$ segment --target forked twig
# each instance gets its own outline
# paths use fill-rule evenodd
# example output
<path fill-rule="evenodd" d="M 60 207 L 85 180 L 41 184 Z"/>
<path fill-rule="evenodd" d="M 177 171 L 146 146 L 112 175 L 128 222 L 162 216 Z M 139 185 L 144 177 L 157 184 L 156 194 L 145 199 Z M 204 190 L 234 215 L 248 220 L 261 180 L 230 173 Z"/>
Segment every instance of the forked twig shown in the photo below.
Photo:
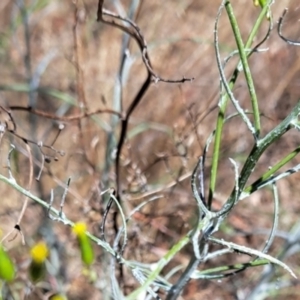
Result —
<path fill-rule="evenodd" d="M 186 81 L 193 81 L 195 78 L 186 78 L 183 75 L 183 79 L 165 79 L 159 76 L 154 70 L 151 63 L 148 51 L 147 43 L 140 29 L 136 23 L 129 19 L 121 16 L 108 10 L 103 8 L 103 2 L 105 1 L 100 0 L 98 3 L 97 20 L 109 25 L 116 27 L 125 32 L 135 39 L 139 46 L 144 64 L 156 83 L 160 81 L 168 83 L 183 83 Z M 124 22 L 128 24 L 129 26 L 124 25 L 116 22 L 113 20 L 119 20 Z M 107 16 L 112 18 L 112 20 L 107 20 L 102 17 Z"/>

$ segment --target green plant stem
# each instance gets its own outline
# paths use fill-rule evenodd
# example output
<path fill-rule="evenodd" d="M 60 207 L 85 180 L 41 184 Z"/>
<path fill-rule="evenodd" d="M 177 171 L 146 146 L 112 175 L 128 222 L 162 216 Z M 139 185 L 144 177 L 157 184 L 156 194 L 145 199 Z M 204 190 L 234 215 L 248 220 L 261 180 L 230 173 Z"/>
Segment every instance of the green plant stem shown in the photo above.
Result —
<path fill-rule="evenodd" d="M 298 102 L 289 115 L 277 126 L 271 131 L 263 138 L 257 141 L 247 159 L 240 174 L 239 179 L 239 188 L 238 195 L 236 195 L 237 192 L 235 188 L 233 190 L 229 198 L 223 207 L 219 214 L 224 214 L 219 222 L 223 220 L 227 215 L 230 209 L 233 205 L 236 199 L 240 199 L 241 194 L 260 157 L 267 147 L 273 143 L 281 137 L 285 133 L 290 129 L 294 127 L 295 121 L 300 113 L 300 100 Z"/>
<path fill-rule="evenodd" d="M 264 182 L 271 178 L 278 170 L 284 166 L 289 162 L 295 157 L 299 154 L 300 150 L 300 146 L 298 146 L 294 151 L 290 153 L 276 164 L 266 172 L 258 179 L 253 183 L 249 186 L 246 187 L 243 192 L 244 197 L 243 198 L 248 196 L 257 190 L 261 185 Z"/>
<path fill-rule="evenodd" d="M 255 267 L 268 264 L 270 263 L 269 260 L 265 259 L 258 259 L 247 263 L 222 266 L 202 271 L 196 271 L 192 274 L 191 278 L 196 279 L 215 279 L 222 278 L 226 277 L 226 273 L 224 274 L 219 274 L 222 272 L 237 270 L 243 269 L 247 267 Z"/>
<path fill-rule="evenodd" d="M 221 218 L 218 219 L 218 224 L 221 224 L 222 222 L 227 216 L 232 207 L 235 205 L 237 198 L 239 200 L 242 193 L 248 180 L 254 169 L 260 157 L 268 147 L 277 140 L 285 133 L 290 129 L 294 127 L 295 121 L 297 120 L 300 113 L 300 100 L 297 104 L 286 118 L 263 138 L 257 141 L 248 157 L 240 174 L 238 184 L 238 192 L 234 186 L 233 190 L 230 196 L 224 205 L 222 209 L 218 212 L 216 216 Z"/>
<path fill-rule="evenodd" d="M 210 208 L 212 203 L 213 196 L 215 191 L 216 182 L 220 152 L 221 140 L 223 129 L 227 105 L 229 98 L 225 92 L 221 97 L 219 104 L 219 111 L 217 119 L 216 129 L 214 141 L 214 147 L 212 161 L 209 189 L 208 208 Z M 257 33 L 262 23 L 265 19 L 266 12 L 269 8 L 267 4 L 261 11 L 252 29 L 245 45 L 245 49 L 250 48 Z M 241 62 L 239 62 L 231 77 L 229 82 L 229 86 L 232 90 L 239 74 L 241 66 Z M 269 0 L 268 4 L 272 1 Z M 250 51 L 249 55 L 252 53 Z"/>
<path fill-rule="evenodd" d="M 289 115 L 277 126 L 271 131 L 262 139 L 258 140 L 256 144 L 252 150 L 245 163 L 240 175 L 239 182 L 240 191 L 243 190 L 248 179 L 257 163 L 259 158 L 269 145 L 273 143 L 281 137 L 285 133 L 290 129 L 294 127 L 292 124 L 297 119 L 300 112 L 300 102 L 299 100 Z"/>
<path fill-rule="evenodd" d="M 300 113 L 300 100 L 298 102 L 289 115 L 277 126 L 264 137 L 257 141 L 247 159 L 240 174 L 238 182 L 238 190 L 234 187 L 232 192 L 230 196 L 220 211 L 216 213 L 217 218 L 219 216 L 217 228 L 227 216 L 232 208 L 236 203 L 237 201 L 244 197 L 242 193 L 248 180 L 254 169 L 260 157 L 266 149 L 269 146 L 281 137 L 285 133 L 290 129 L 294 127 L 297 121 L 298 117 Z"/>
<path fill-rule="evenodd" d="M 247 58 L 248 56 L 245 51 L 245 47 L 243 42 L 237 21 L 234 14 L 232 6 L 230 1 L 226 1 L 225 6 L 230 22 L 238 48 L 240 57 L 249 91 L 250 96 L 251 98 L 252 108 L 254 119 L 254 125 L 256 133 L 256 138 L 258 138 L 260 131 L 260 116 L 259 112 L 257 96 L 255 91 L 255 87 L 253 81 Z"/>

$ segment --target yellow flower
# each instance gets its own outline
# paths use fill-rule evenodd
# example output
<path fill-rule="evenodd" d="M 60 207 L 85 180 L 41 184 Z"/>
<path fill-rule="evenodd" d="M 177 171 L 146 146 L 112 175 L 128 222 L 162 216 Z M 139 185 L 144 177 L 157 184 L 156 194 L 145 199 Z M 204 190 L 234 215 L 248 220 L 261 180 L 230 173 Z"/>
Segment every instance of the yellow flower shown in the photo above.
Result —
<path fill-rule="evenodd" d="M 30 255 L 31 253 L 32 260 L 30 264 L 29 269 L 30 278 L 31 278 L 33 282 L 37 282 L 43 279 L 46 273 L 46 269 L 45 262 L 49 252 L 47 245 L 43 242 L 39 242 L 31 248 Z"/>
<path fill-rule="evenodd" d="M 73 232 L 76 234 L 79 245 L 80 246 L 81 256 L 82 261 L 88 266 L 89 266 L 93 263 L 94 259 L 94 254 L 90 240 L 86 234 L 86 224 L 82 222 L 79 222 L 75 224 L 73 228 Z"/>
<path fill-rule="evenodd" d="M 73 232 L 78 236 L 86 235 L 85 234 L 86 230 L 87 230 L 86 224 L 82 222 L 78 222 L 74 225 L 73 229 Z"/>
<path fill-rule="evenodd" d="M 47 245 L 43 242 L 39 242 L 31 248 L 31 256 L 33 261 L 38 264 L 42 264 L 46 259 L 49 253 Z"/>

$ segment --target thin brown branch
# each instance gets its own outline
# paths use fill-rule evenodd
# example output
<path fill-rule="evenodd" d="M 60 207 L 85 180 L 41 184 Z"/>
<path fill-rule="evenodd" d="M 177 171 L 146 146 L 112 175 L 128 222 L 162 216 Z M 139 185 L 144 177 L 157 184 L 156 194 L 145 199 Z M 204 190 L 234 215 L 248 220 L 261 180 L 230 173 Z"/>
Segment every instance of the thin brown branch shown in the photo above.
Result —
<path fill-rule="evenodd" d="M 79 114 L 75 115 L 67 116 L 58 116 L 41 110 L 35 109 L 31 107 L 14 106 L 10 106 L 9 108 L 10 110 L 19 111 L 26 111 L 39 116 L 54 120 L 65 122 L 72 121 L 76 121 L 85 118 L 91 117 L 91 116 L 103 113 L 114 114 L 118 116 L 122 119 L 123 117 L 122 113 L 109 109 L 99 109 L 95 111 L 91 112 L 83 112 Z"/>

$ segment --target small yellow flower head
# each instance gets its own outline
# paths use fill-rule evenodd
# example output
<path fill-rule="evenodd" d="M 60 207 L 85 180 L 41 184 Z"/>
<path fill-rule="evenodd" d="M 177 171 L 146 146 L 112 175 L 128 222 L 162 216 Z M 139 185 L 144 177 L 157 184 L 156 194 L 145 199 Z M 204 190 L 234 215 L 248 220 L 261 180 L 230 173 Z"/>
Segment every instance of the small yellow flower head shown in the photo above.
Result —
<path fill-rule="evenodd" d="M 82 222 L 78 222 L 74 225 L 73 230 L 73 232 L 79 237 L 85 235 L 85 233 L 87 229 L 86 224 Z"/>
<path fill-rule="evenodd" d="M 31 254 L 32 259 L 35 263 L 40 264 L 44 263 L 49 253 L 48 247 L 47 246 L 44 242 L 40 242 L 38 243 L 32 247 L 30 252 Z"/>
<path fill-rule="evenodd" d="M 31 280 L 35 283 L 43 279 L 46 273 L 45 261 L 49 253 L 49 251 L 47 245 L 43 242 L 39 242 L 31 248 L 30 255 L 31 253 L 32 260 L 29 267 L 29 272 Z"/>
<path fill-rule="evenodd" d="M 77 238 L 80 248 L 82 261 L 88 266 L 89 266 L 93 263 L 94 259 L 94 255 L 91 243 L 86 233 L 87 228 L 85 223 L 81 222 L 79 222 L 75 224 L 73 228 L 73 232 L 76 234 Z"/>

